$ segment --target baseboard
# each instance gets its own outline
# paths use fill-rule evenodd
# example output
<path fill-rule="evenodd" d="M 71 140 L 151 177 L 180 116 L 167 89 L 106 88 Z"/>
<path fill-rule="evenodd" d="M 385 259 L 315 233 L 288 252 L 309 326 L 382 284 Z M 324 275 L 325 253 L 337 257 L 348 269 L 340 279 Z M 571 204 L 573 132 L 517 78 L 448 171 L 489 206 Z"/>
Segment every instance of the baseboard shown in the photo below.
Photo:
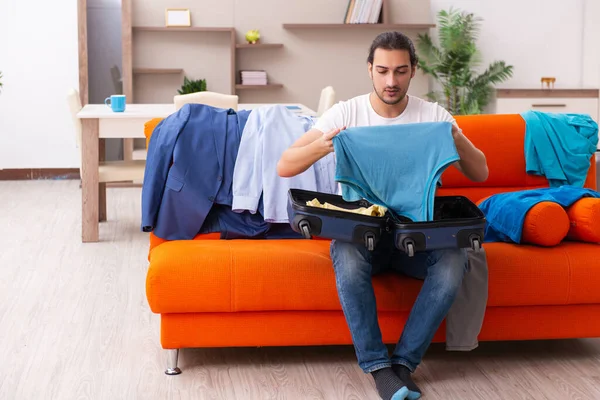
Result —
<path fill-rule="evenodd" d="M 55 179 L 59 180 L 76 179 L 80 179 L 80 175 L 79 168 L 36 168 L 32 169 L 0 169 L 0 180 L 34 180 Z"/>

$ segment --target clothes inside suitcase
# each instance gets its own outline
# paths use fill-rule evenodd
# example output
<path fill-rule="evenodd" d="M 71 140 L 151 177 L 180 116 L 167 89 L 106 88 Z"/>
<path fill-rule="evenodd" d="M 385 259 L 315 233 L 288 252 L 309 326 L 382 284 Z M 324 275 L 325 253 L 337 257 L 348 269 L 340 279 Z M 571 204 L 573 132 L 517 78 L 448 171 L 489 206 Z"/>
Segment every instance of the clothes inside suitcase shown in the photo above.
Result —
<path fill-rule="evenodd" d="M 364 244 L 370 250 L 374 249 L 383 232 L 389 228 L 387 214 L 383 216 L 371 216 L 310 206 L 306 203 L 315 199 L 323 203 L 328 203 L 334 206 L 348 209 L 367 208 L 373 205 L 365 200 L 354 202 L 345 202 L 341 196 L 297 189 L 290 189 L 288 193 L 288 211 L 289 221 L 293 230 L 302 234 L 306 239 L 315 236 Z"/>
<path fill-rule="evenodd" d="M 434 221 L 414 222 L 407 218 L 395 215 L 390 209 L 382 216 L 370 216 L 341 211 L 310 206 L 306 204 L 314 199 L 347 209 L 355 209 L 361 207 L 372 207 L 371 203 L 365 200 L 354 202 L 345 202 L 341 196 L 297 189 L 290 189 L 288 193 L 288 209 L 289 221 L 292 229 L 307 238 L 315 236 L 364 244 L 368 250 L 373 251 L 384 232 L 393 232 L 396 247 L 411 256 L 420 251 L 448 248 L 472 248 L 479 251 L 483 242 L 485 222 L 485 217 L 479 208 L 464 196 L 439 196 L 434 199 Z"/>

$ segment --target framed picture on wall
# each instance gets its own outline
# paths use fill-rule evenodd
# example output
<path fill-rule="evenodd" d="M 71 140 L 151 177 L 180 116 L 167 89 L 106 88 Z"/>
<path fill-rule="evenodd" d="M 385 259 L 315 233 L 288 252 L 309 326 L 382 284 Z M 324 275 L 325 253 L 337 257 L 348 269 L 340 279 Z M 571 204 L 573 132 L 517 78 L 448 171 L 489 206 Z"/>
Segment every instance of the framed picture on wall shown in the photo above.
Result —
<path fill-rule="evenodd" d="M 189 9 L 177 9 L 171 8 L 166 10 L 166 21 L 165 23 L 167 27 L 187 27 L 191 26 L 191 18 Z"/>

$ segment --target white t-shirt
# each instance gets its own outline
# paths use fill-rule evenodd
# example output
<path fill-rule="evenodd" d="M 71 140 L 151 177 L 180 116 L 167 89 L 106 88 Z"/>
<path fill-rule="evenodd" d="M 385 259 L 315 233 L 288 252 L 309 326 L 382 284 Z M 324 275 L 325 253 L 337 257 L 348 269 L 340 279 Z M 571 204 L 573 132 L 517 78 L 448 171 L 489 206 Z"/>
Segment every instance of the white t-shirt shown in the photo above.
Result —
<path fill-rule="evenodd" d="M 370 94 L 365 94 L 337 103 L 328 110 L 318 119 L 313 127 L 321 132 L 326 133 L 334 129 L 348 128 L 353 127 L 387 125 L 426 122 L 439 122 L 446 121 L 455 124 L 455 120 L 450 113 L 438 104 L 424 100 L 414 96 L 408 96 L 408 103 L 406 109 L 398 116 L 394 118 L 385 118 L 376 113 L 373 108 L 369 99 Z"/>
<path fill-rule="evenodd" d="M 408 103 L 406 109 L 398 116 L 394 118 L 385 118 L 376 113 L 372 106 L 369 98 L 370 94 L 365 94 L 350 99 L 346 101 L 339 102 L 326 111 L 316 122 L 313 127 L 325 134 L 334 129 L 349 128 L 353 127 L 386 125 L 429 122 L 449 122 L 455 124 L 457 123 L 451 114 L 437 103 L 427 101 L 414 96 L 408 96 Z M 341 185 L 337 183 L 337 194 L 341 194 Z M 329 156 L 333 157 L 332 163 L 335 163 L 335 153 L 331 153 Z"/>

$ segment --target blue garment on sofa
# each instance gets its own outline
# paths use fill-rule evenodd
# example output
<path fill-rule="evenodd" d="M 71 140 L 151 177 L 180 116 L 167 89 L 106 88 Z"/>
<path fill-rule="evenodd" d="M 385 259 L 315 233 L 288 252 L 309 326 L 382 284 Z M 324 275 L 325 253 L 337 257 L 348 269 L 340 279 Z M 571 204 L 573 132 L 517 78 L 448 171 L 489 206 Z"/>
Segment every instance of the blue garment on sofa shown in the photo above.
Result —
<path fill-rule="evenodd" d="M 589 115 L 581 114 L 570 114 L 548 113 L 536 111 L 529 111 L 521 114 L 526 122 L 525 145 L 526 172 L 544 176 L 548 179 L 550 187 L 557 187 L 563 185 L 570 185 L 583 188 L 590 165 L 590 159 L 596 151 L 598 142 L 598 125 Z"/>
<path fill-rule="evenodd" d="M 232 185 L 234 170 L 243 130 L 251 111 L 243 110 L 223 109 L 201 104 L 186 104 L 179 110 L 161 121 L 154 130 L 149 143 L 142 193 L 142 230 L 146 232 L 153 231 L 156 236 L 169 240 L 191 239 L 198 233 L 221 232 L 221 239 L 254 238 L 301 238 L 288 224 L 271 224 L 265 221 L 262 214 L 240 213 L 233 212 L 231 208 L 233 198 Z M 263 209 L 261 199 L 258 209 Z"/>
<path fill-rule="evenodd" d="M 231 206 L 232 198 L 231 187 L 235 160 L 237 156 L 242 131 L 250 112 L 244 110 L 237 112 L 232 109 L 223 109 L 201 104 L 186 104 L 179 110 L 161 121 L 154 130 L 149 142 L 142 193 L 142 230 L 146 232 L 153 231 L 157 237 L 169 240 L 191 239 L 200 231 L 209 212 L 214 204 L 222 204 Z"/>
<path fill-rule="evenodd" d="M 220 239 L 300 239 L 304 237 L 292 229 L 289 223 L 270 223 L 266 222 L 261 214 L 245 211 L 240 213 L 233 211 L 231 206 L 214 203 L 202 226 L 200 233 L 212 233 L 216 232 L 220 233 Z"/>
<path fill-rule="evenodd" d="M 534 205 L 546 201 L 555 202 L 564 207 L 568 207 L 578 200 L 584 197 L 600 197 L 600 193 L 590 189 L 565 185 L 560 187 L 535 189 L 495 194 L 482 202 L 479 206 L 486 218 L 484 237 L 484 242 L 509 242 L 520 243 L 521 239 L 524 220 L 527 213 Z"/>
<path fill-rule="evenodd" d="M 459 158 L 452 134 L 452 124 L 448 122 L 427 122 L 367 127 L 353 127 L 340 132 L 333 140 L 336 162 L 336 179 L 341 185 L 343 198 L 347 201 L 355 201 L 363 198 L 372 203 L 385 206 L 397 215 L 409 218 L 413 221 L 427 221 L 433 219 L 433 210 L 436 186 L 444 170 Z"/>

